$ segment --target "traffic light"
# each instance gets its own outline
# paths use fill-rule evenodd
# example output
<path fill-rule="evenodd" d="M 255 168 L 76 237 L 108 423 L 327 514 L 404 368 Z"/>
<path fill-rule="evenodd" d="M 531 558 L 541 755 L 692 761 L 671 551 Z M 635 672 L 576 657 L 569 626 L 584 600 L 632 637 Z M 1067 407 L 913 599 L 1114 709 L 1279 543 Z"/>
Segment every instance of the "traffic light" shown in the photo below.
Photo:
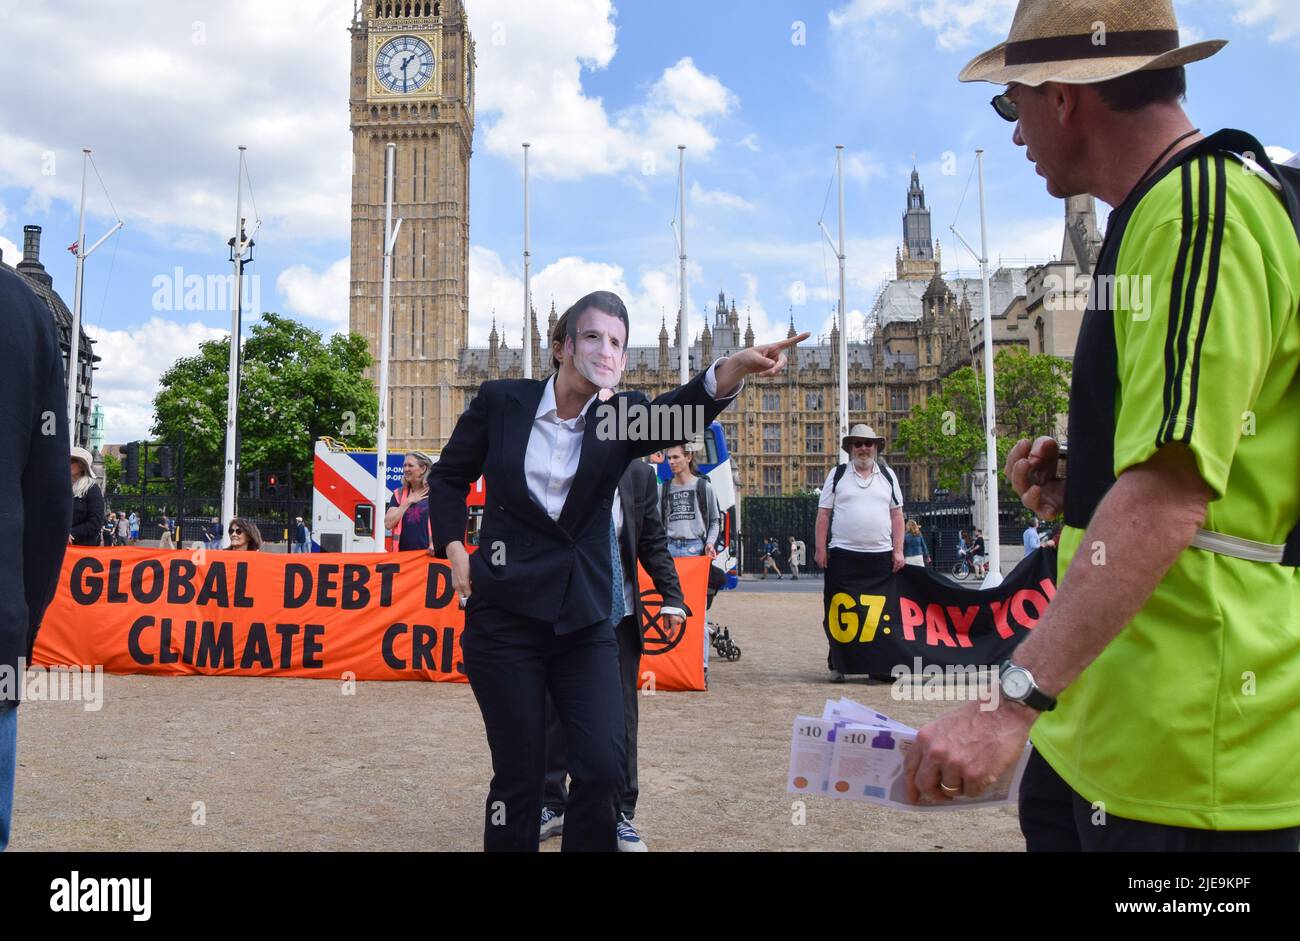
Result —
<path fill-rule="evenodd" d="M 269 496 L 273 497 L 277 495 L 277 491 L 279 480 L 277 473 L 271 473 L 267 475 L 267 487 Z"/>
<path fill-rule="evenodd" d="M 169 446 L 163 446 L 158 449 L 158 461 L 160 468 L 160 472 L 159 476 L 166 479 L 170 479 L 174 476 L 173 459 L 173 449 Z"/>
<path fill-rule="evenodd" d="M 248 473 L 249 489 L 249 495 L 250 499 L 260 499 L 261 481 L 261 473 L 259 469 Z"/>
<path fill-rule="evenodd" d="M 125 482 L 128 486 L 135 487 L 139 486 L 140 476 L 140 442 L 136 441 L 127 444 L 125 448 L 125 459 L 124 474 Z"/>

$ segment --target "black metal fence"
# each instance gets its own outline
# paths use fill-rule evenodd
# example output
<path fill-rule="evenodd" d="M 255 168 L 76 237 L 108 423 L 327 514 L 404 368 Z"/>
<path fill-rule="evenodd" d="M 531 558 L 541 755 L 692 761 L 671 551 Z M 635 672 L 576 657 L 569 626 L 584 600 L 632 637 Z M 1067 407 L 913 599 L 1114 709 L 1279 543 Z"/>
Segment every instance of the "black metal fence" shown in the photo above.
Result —
<path fill-rule="evenodd" d="M 776 497 L 743 497 L 741 511 L 741 572 L 762 574 L 761 546 L 770 537 L 776 541 L 780 552 L 778 562 L 783 572 L 789 572 L 789 538 L 791 534 L 806 545 L 805 564 L 801 571 L 821 573 L 815 561 L 815 530 L 818 494 L 805 494 Z M 905 516 L 918 522 L 935 566 L 942 568 L 951 567 L 957 560 L 958 535 L 963 529 L 969 534 L 973 527 L 973 503 L 968 500 L 951 501 L 913 501 L 905 505 Z M 1031 515 L 1022 507 L 1003 504 L 999 512 L 1001 544 L 1018 546 Z"/>
<path fill-rule="evenodd" d="M 139 539 L 151 541 L 160 540 L 162 533 L 162 513 L 167 513 L 174 525 L 179 522 L 180 540 L 187 544 L 205 539 L 205 531 L 212 527 L 212 518 L 221 516 L 221 496 L 187 495 L 178 511 L 176 494 L 116 494 L 106 499 L 107 512 L 137 513 L 140 525 Z M 292 497 L 252 499 L 241 496 L 237 504 L 237 514 L 252 521 L 258 528 L 265 543 L 284 544 L 287 535 L 291 542 L 295 517 L 302 516 L 310 529 L 312 501 L 310 497 Z"/>

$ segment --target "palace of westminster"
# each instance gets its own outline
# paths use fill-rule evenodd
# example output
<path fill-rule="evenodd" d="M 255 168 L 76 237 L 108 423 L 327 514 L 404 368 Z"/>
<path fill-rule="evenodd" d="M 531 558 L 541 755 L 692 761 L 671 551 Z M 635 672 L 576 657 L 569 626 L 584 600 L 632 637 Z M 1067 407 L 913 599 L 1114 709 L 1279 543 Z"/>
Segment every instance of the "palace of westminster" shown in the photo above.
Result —
<path fill-rule="evenodd" d="M 394 215 L 404 219 L 394 254 L 390 348 L 390 448 L 438 449 L 483 380 L 522 376 L 522 341 L 509 343 L 493 328 L 487 348 L 468 347 L 468 182 L 474 119 L 474 47 L 461 1 L 403 2 L 363 0 L 352 23 L 350 106 L 354 164 L 351 240 L 350 329 L 368 338 L 373 355 L 378 355 L 382 273 L 385 144 L 397 143 Z M 981 280 L 944 277 L 921 181 L 914 169 L 908 190 L 895 278 L 884 286 L 867 319 L 867 335 L 848 342 L 849 421 L 865 421 L 887 439 L 885 452 L 908 499 L 929 499 L 935 483 L 931 469 L 890 450 L 899 421 L 934 392 L 947 374 L 982 358 L 982 333 L 971 312 L 982 312 Z M 773 495 L 820 488 L 830 467 L 844 460 L 837 439 L 838 331 L 790 351 L 788 368 L 779 376 L 748 382 L 737 403 L 721 416 L 740 494 Z M 1081 314 L 1073 300 L 1077 275 L 1088 275 L 1100 245 L 1091 197 L 1067 201 L 1061 259 L 1040 267 L 999 267 L 990 280 L 995 349 L 1012 346 L 1071 358 Z M 691 372 L 755 341 L 732 300 L 719 293 L 716 305 L 687 349 Z M 623 385 L 653 395 L 677 385 L 679 340 L 664 325 L 655 347 L 630 347 Z M 542 342 L 557 317 L 553 303 L 546 325 L 531 317 L 532 360 L 540 378 L 550 373 L 549 345 Z"/>

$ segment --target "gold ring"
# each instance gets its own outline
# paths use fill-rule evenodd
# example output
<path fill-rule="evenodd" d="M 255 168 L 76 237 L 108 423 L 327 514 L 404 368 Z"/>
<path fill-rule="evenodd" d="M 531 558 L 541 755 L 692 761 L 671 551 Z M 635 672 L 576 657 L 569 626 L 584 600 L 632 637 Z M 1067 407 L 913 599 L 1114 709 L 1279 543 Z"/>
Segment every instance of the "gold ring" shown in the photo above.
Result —
<path fill-rule="evenodd" d="M 962 787 L 950 787 L 945 784 L 941 780 L 940 785 L 942 790 L 948 793 L 955 794 L 960 793 Z"/>

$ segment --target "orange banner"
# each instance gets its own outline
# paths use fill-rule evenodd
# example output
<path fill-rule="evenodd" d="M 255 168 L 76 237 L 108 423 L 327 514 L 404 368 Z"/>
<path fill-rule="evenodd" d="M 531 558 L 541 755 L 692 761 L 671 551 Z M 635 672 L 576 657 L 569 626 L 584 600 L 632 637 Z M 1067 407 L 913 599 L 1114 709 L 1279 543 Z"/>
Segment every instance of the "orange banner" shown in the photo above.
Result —
<path fill-rule="evenodd" d="M 43 622 L 32 659 L 36 666 L 99 666 L 112 673 L 284 676 L 324 679 L 466 681 L 459 642 L 465 619 L 452 590 L 449 565 L 422 552 L 288 555 L 222 551 L 68 547 L 58 590 Z M 642 685 L 652 680 L 656 689 L 703 689 L 703 613 L 707 568 L 691 559 L 678 561 L 684 589 L 700 601 L 683 632 L 660 626 L 657 595 L 641 571 L 643 597 L 647 607 L 647 650 L 642 662 Z"/>
<path fill-rule="evenodd" d="M 641 661 L 639 687 L 674 691 L 705 690 L 704 662 L 705 622 L 707 583 L 710 560 L 704 557 L 674 559 L 684 598 L 691 611 L 683 626 L 675 631 L 669 628 L 660 615 L 661 597 L 643 568 L 638 564 L 639 585 L 644 612 L 642 628 L 645 645 Z"/>

